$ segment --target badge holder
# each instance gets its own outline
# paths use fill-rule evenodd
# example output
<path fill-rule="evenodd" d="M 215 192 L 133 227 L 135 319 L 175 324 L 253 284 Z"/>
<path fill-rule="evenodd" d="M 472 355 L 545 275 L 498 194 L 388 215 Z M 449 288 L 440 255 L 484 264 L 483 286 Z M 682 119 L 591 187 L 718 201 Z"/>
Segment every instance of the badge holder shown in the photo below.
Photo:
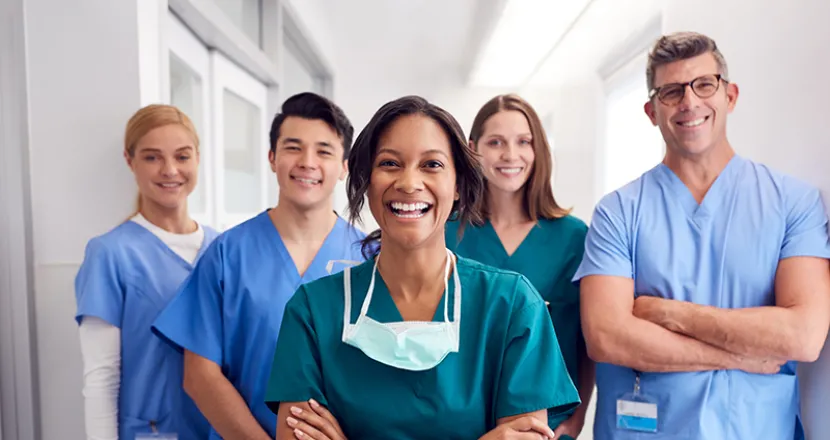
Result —
<path fill-rule="evenodd" d="M 657 432 L 658 422 L 658 406 L 656 400 L 640 392 L 640 373 L 636 372 L 635 383 L 633 393 L 627 393 L 617 400 L 616 418 L 618 429 L 653 433 Z"/>
<path fill-rule="evenodd" d="M 160 433 L 157 428 L 155 421 L 150 422 L 151 433 L 137 433 L 134 440 L 178 440 L 177 434 L 173 433 Z"/>

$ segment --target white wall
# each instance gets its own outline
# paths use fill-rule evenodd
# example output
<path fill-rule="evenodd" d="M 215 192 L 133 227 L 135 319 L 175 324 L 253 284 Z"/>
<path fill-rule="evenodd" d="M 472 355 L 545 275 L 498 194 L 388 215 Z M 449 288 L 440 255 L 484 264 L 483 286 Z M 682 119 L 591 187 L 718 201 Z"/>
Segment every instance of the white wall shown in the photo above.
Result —
<path fill-rule="evenodd" d="M 735 0 L 731 1 L 703 0 L 692 2 L 674 0 L 666 4 L 664 11 L 664 27 L 667 32 L 685 29 L 692 29 L 708 34 L 718 42 L 729 64 L 731 79 L 739 85 L 741 92 L 736 109 L 729 119 L 729 138 L 739 153 L 811 182 L 823 191 L 825 204 L 830 205 L 830 139 L 827 135 L 828 103 L 830 99 L 830 90 L 826 83 L 830 65 L 827 46 L 830 41 L 830 29 L 825 22 L 830 15 L 830 3 L 823 0 L 798 0 L 786 2 L 760 2 L 752 0 Z M 816 364 L 802 366 L 803 409 L 809 439 L 827 438 L 830 428 L 830 349 L 826 346 L 824 354 Z"/>
<path fill-rule="evenodd" d="M 82 371 L 76 325 L 73 319 L 75 308 L 73 280 L 82 258 L 86 240 L 107 231 L 128 215 L 134 202 L 135 186 L 121 156 L 124 124 L 140 103 L 138 68 L 137 1 L 104 2 L 92 0 L 26 0 L 26 27 L 29 91 L 30 155 L 34 245 L 38 368 L 41 410 L 42 439 L 83 438 Z"/>

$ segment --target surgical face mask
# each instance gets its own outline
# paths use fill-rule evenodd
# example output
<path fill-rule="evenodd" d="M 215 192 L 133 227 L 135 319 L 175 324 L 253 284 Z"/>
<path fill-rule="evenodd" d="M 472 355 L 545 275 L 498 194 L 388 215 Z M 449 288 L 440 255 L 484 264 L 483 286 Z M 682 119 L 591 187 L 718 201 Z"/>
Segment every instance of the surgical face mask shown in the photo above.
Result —
<path fill-rule="evenodd" d="M 414 371 L 428 370 L 440 364 L 448 354 L 459 350 L 461 306 L 461 287 L 457 267 L 453 272 L 455 292 L 453 321 L 448 320 L 448 278 L 450 269 L 455 261 L 454 255 L 447 249 L 448 258 L 444 273 L 445 294 L 444 303 L 444 322 L 407 321 L 391 323 L 381 323 L 368 317 L 367 313 L 374 289 L 377 266 L 376 258 L 369 287 L 358 318 L 355 324 L 351 324 L 351 291 L 350 268 L 344 269 L 344 293 L 345 297 L 344 320 L 342 341 L 359 349 L 372 359 L 396 368 Z"/>

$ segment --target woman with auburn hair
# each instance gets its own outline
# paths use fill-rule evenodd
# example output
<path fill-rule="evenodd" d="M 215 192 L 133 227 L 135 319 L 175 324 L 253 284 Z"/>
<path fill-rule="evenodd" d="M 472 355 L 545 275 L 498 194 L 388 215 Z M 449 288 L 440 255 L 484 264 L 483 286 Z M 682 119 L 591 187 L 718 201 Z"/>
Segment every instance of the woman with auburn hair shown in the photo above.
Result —
<path fill-rule="evenodd" d="M 581 405 L 568 414 L 549 414 L 548 422 L 559 438 L 577 437 L 582 429 L 595 380 L 595 365 L 588 356 L 580 324 L 579 288 L 570 281 L 582 259 L 587 228 L 584 222 L 572 216 L 555 201 L 552 188 L 552 155 L 539 117 L 530 104 L 515 94 L 495 96 L 481 108 L 474 120 L 470 135 L 470 146 L 479 154 L 485 179 L 485 188 L 480 201 L 484 222 L 462 225 L 460 221 L 449 222 L 446 231 L 447 246 L 460 255 L 497 268 L 518 272 L 528 278 L 546 302 L 568 371 L 579 392 Z M 463 234 L 458 232 L 464 226 Z"/>
<path fill-rule="evenodd" d="M 83 388 L 87 439 L 132 439 L 155 435 L 182 440 L 207 438 L 209 425 L 182 388 L 183 355 L 151 333 L 151 325 L 158 314 L 176 293 L 181 282 L 189 275 L 202 252 L 218 234 L 213 229 L 198 224 L 188 215 L 187 198 L 197 184 L 199 157 L 199 137 L 190 119 L 177 108 L 166 105 L 151 105 L 138 110 L 127 123 L 123 155 L 135 178 L 139 191 L 137 211 L 133 216 L 103 235 L 91 239 L 86 246 L 85 257 L 75 280 L 77 308 L 76 320 L 80 327 L 80 339 L 84 368 Z"/>

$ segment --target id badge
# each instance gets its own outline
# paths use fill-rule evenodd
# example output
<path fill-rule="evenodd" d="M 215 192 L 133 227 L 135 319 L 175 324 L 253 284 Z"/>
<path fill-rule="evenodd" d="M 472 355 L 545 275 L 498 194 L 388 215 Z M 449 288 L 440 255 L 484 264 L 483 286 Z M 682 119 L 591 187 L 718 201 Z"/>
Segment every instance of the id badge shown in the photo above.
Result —
<path fill-rule="evenodd" d="M 177 434 L 173 433 L 139 433 L 135 435 L 135 440 L 178 440 Z"/>
<path fill-rule="evenodd" d="M 616 414 L 617 426 L 618 429 L 653 433 L 657 432 L 658 424 L 658 405 L 656 400 L 640 392 L 640 376 L 638 372 L 635 383 L 634 392 L 626 394 L 617 400 Z"/>

